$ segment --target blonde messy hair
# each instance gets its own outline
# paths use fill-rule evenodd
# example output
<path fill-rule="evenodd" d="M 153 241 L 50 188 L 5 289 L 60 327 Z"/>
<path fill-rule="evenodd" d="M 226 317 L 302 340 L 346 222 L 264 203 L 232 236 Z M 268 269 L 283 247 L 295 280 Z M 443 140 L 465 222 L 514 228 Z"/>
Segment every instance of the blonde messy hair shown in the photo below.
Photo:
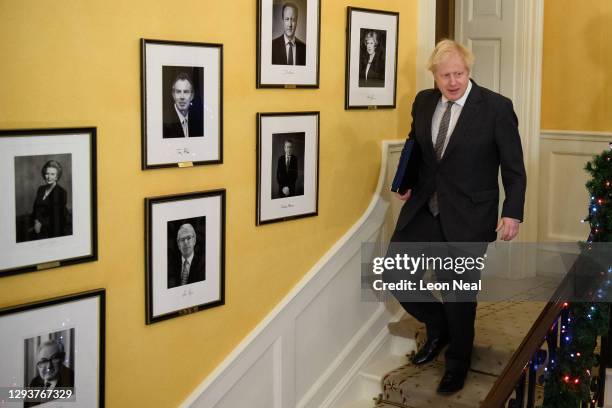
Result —
<path fill-rule="evenodd" d="M 427 69 L 434 73 L 435 73 L 437 66 L 450 54 L 457 54 L 463 59 L 468 70 L 470 73 L 474 62 L 474 56 L 471 51 L 456 41 L 448 39 L 445 39 L 438 42 L 428 60 Z"/>

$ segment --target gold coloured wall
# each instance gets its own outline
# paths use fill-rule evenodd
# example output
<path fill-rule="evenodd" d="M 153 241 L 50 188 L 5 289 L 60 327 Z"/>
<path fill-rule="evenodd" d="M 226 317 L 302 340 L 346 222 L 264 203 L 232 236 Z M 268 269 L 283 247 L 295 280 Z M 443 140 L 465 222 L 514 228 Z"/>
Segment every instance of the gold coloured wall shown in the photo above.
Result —
<path fill-rule="evenodd" d="M 612 1 L 606 0 L 546 0 L 544 14 L 544 38 L 542 84 L 542 116 L 541 125 L 543 129 L 582 130 L 597 131 L 612 131 Z"/>
<path fill-rule="evenodd" d="M 410 125 L 410 105 L 415 93 L 417 0 L 323 0 L 321 14 L 320 89 L 299 90 L 256 90 L 255 85 L 256 0 L 211 1 L 191 0 L 181 1 L 1 0 L 0 5 L 0 129 L 97 126 L 97 141 L 99 261 L 0 278 L 0 308 L 101 287 L 107 289 L 106 402 L 109 407 L 169 407 L 178 405 L 215 368 L 364 212 L 375 188 L 379 170 L 381 140 L 405 137 Z M 224 44 L 224 163 L 220 165 L 141 171 L 139 38 L 218 43 Z M 226 305 L 148 326 L 144 325 L 144 197 L 227 188 L 226 261 Z M 319 216 L 255 227 L 256 112 L 305 111 L 321 111 L 320 146 Z M 400 13 L 397 100 L 396 110 L 344 111 L 346 5 L 395 11 Z"/>

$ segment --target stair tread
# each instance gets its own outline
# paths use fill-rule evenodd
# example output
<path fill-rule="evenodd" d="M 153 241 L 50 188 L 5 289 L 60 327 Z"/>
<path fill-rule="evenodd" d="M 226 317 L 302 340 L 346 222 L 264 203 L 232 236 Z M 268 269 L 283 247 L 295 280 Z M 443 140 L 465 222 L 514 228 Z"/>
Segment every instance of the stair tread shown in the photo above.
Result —
<path fill-rule="evenodd" d="M 436 389 L 444 371 L 444 353 L 440 353 L 436 360 L 424 366 L 417 367 L 409 363 L 397 367 L 386 374 L 382 381 L 384 402 L 412 408 L 423 406 L 432 407 L 456 407 L 466 406 L 477 407 L 485 397 L 516 349 L 520 344 L 544 306 L 544 302 L 518 301 L 503 301 L 492 303 L 480 303 L 477 311 L 476 332 L 471 368 L 464 389 L 451 396 L 440 396 L 436 394 Z M 409 317 L 389 326 L 390 332 L 395 335 L 408 334 L 412 333 L 419 347 L 424 343 L 426 334 L 423 325 Z"/>
<path fill-rule="evenodd" d="M 527 333 L 543 307 L 544 302 L 513 301 L 479 304 L 476 322 L 476 333 L 472 361 L 472 369 L 495 375 L 499 375 Z M 401 336 L 412 331 L 419 347 L 426 341 L 425 329 L 422 324 L 411 317 L 406 317 L 398 322 L 390 323 L 388 328 L 392 334 Z M 444 352 L 437 357 L 437 361 L 444 362 Z"/>
<path fill-rule="evenodd" d="M 397 355 L 391 354 L 378 359 L 374 359 L 367 364 L 361 371 L 362 374 L 382 379 L 385 374 L 397 367 L 408 363 L 408 358 L 403 355 Z"/>
<path fill-rule="evenodd" d="M 436 393 L 436 389 L 444 371 L 444 365 L 438 361 L 419 367 L 409 364 L 397 368 L 386 375 L 383 381 L 383 402 L 389 402 L 417 408 L 422 406 L 433 407 L 478 407 L 496 380 L 495 376 L 488 375 L 470 371 L 467 377 L 465 387 L 457 393 L 450 396 L 441 396 Z"/>
<path fill-rule="evenodd" d="M 375 402 L 373 398 L 365 398 L 353 401 L 352 401 L 346 404 L 344 404 L 337 408 L 373 408 L 375 404 Z"/>

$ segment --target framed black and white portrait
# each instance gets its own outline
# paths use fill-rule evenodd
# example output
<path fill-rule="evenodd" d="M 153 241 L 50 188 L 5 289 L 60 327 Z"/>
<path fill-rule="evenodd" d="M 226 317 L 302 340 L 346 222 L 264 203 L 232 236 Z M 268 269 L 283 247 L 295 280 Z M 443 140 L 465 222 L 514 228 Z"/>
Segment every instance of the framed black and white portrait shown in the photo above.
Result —
<path fill-rule="evenodd" d="M 142 169 L 165 167 L 185 167 L 197 165 L 222 163 L 222 123 L 223 115 L 222 92 L 222 79 L 223 75 L 222 56 L 223 46 L 218 44 L 194 43 L 141 39 L 142 143 Z"/>
<path fill-rule="evenodd" d="M 274 87 L 284 87 L 289 88 L 304 87 L 319 88 L 319 74 L 320 0 L 258 0 L 257 37 L 257 88 Z"/>
<path fill-rule="evenodd" d="M 319 150 L 319 112 L 298 112 L 294 113 L 257 113 L 257 200 L 256 221 L 257 225 L 303 217 L 318 215 L 318 172 Z"/>
<path fill-rule="evenodd" d="M 96 128 L 71 128 L 67 129 L 0 130 L 0 189 L 4 194 L 4 199 L 0 201 L 0 277 L 12 274 L 95 260 L 97 256 L 96 177 Z"/>
<path fill-rule="evenodd" d="M 105 339 L 105 289 L 95 290 L 48 300 L 0 309 L 0 329 L 2 369 L 0 371 L 0 384 L 11 385 L 3 399 L 23 403 L 24 408 L 41 405 L 48 406 L 65 403 L 75 407 L 104 407 Z"/>
<path fill-rule="evenodd" d="M 399 20 L 399 13 L 394 12 L 348 7 L 347 16 L 347 55 L 345 97 L 345 109 L 396 108 L 397 63 Z"/>
<path fill-rule="evenodd" d="M 146 320 L 148 324 L 224 304 L 225 227 L 225 190 L 198 192 L 145 199 L 147 245 L 146 250 Z"/>

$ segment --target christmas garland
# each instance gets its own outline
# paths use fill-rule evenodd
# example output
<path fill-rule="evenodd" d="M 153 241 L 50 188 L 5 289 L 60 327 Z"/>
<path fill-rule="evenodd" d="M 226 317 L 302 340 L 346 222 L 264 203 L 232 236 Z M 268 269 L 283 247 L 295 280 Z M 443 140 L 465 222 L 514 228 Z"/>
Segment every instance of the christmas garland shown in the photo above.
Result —
<path fill-rule="evenodd" d="M 574 302 L 564 304 L 561 321 L 555 324 L 560 324 L 560 345 L 554 358 L 549 361 L 544 373 L 544 399 L 542 408 L 579 408 L 581 403 L 596 404 L 592 394 L 597 388 L 597 383 L 591 379 L 591 370 L 595 366 L 606 363 L 599 361 L 599 357 L 595 352 L 597 337 L 608 334 L 609 312 L 608 303 L 597 303 Z M 612 143 L 609 149 L 594 157 L 584 168 L 592 177 L 586 184 L 590 196 L 589 215 L 583 222 L 589 222 L 591 229 L 588 239 L 585 244 L 586 249 L 591 244 L 601 242 L 612 242 Z M 600 287 L 596 293 L 595 298 L 603 298 L 606 286 L 612 285 L 612 264 L 603 273 Z"/>

